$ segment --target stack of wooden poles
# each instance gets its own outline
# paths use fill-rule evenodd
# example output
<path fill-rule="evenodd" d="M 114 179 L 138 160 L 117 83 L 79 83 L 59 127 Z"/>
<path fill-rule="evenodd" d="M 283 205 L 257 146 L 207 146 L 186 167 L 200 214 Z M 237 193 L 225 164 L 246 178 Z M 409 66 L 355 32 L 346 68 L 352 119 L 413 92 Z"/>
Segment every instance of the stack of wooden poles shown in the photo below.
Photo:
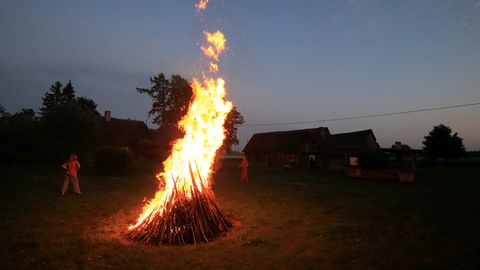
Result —
<path fill-rule="evenodd" d="M 127 238 L 153 244 L 183 245 L 188 244 L 196 244 L 204 242 L 208 242 L 215 238 L 228 232 L 233 227 L 231 223 L 222 212 L 210 187 L 203 186 L 204 181 L 194 181 L 194 177 L 201 177 L 199 172 L 195 175 L 190 164 L 190 172 L 192 181 L 190 191 L 176 189 L 178 181 L 174 180 L 174 189 L 165 204 L 162 213 L 156 212 L 152 212 L 149 217 L 145 218 L 143 223 L 127 232 Z"/>

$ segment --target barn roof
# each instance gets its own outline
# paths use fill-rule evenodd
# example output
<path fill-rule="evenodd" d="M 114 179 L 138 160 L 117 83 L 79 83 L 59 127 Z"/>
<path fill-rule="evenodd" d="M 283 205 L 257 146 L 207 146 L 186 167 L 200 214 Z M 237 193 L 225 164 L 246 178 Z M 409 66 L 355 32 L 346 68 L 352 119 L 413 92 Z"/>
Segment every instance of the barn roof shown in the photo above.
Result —
<path fill-rule="evenodd" d="M 329 139 L 328 145 L 335 147 L 350 147 L 365 148 L 372 147 L 368 143 L 368 139 L 371 135 L 376 143 L 376 137 L 371 129 L 366 129 L 368 130 L 363 130 L 359 131 L 344 133 L 333 134 Z M 378 143 L 375 144 L 379 147 Z"/>
<path fill-rule="evenodd" d="M 316 145 L 317 150 L 322 150 L 346 147 L 349 148 L 353 147 L 364 148 L 373 147 L 368 142 L 369 137 L 373 138 L 376 144 L 376 147 L 379 147 L 375 137 L 371 129 L 346 133 L 332 134 L 331 135 L 327 127 L 319 127 L 319 128 L 296 130 L 271 132 L 263 133 L 257 133 L 253 135 L 243 150 L 243 152 L 272 152 L 295 153 L 305 150 L 304 149 L 305 144 L 311 144 Z"/>
<path fill-rule="evenodd" d="M 318 137 L 324 137 L 330 135 L 328 128 L 320 127 L 319 128 L 298 130 L 282 131 L 262 133 L 257 133 L 253 135 L 243 150 L 243 152 L 275 152 L 296 153 L 300 147 L 303 147 L 304 143 L 307 142 L 314 144 L 318 141 Z"/>

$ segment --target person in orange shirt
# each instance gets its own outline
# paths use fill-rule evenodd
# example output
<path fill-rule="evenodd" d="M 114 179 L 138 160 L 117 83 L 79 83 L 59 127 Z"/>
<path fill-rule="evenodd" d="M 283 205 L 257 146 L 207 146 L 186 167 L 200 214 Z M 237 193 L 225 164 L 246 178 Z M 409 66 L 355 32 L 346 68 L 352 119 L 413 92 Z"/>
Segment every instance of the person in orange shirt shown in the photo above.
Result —
<path fill-rule="evenodd" d="M 241 168 L 242 170 L 241 175 L 241 179 L 242 183 L 248 184 L 248 161 L 246 157 L 247 156 L 244 156 L 241 163 Z"/>
<path fill-rule="evenodd" d="M 63 196 L 67 192 L 70 180 L 72 182 L 75 194 L 81 195 L 81 193 L 78 181 L 77 173 L 80 168 L 80 164 L 77 159 L 77 155 L 73 152 L 69 157 L 69 159 L 62 166 L 63 168 L 67 170 L 61 193 Z"/>

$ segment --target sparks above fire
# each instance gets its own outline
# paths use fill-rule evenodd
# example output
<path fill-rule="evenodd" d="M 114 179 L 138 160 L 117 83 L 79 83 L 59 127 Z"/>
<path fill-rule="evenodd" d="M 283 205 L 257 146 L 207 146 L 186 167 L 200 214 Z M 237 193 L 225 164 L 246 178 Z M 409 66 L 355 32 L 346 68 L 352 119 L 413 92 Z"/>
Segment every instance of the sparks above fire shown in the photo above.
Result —
<path fill-rule="evenodd" d="M 157 179 L 165 183 L 164 189 L 157 191 L 153 199 L 146 204 L 136 223 L 128 228 L 127 236 L 131 239 L 143 241 L 147 243 L 180 245 L 194 243 L 207 242 L 217 236 L 225 233 L 231 228 L 231 224 L 222 212 L 215 198 L 211 185 L 212 167 L 216 151 L 220 148 L 225 137 L 224 123 L 228 113 L 232 108 L 232 104 L 225 99 L 225 81 L 221 78 L 209 77 L 203 73 L 202 82 L 194 77 L 192 82 L 193 96 L 188 111 L 177 125 L 185 132 L 185 136 L 175 142 L 170 155 L 163 164 L 165 169 L 156 175 Z M 200 49 L 209 60 L 209 70 L 213 75 L 218 71 L 219 57 L 225 48 L 226 40 L 222 32 L 217 31 L 212 33 L 204 31 L 206 42 Z M 198 11 L 205 9 L 208 1 L 200 1 L 196 6 Z"/>

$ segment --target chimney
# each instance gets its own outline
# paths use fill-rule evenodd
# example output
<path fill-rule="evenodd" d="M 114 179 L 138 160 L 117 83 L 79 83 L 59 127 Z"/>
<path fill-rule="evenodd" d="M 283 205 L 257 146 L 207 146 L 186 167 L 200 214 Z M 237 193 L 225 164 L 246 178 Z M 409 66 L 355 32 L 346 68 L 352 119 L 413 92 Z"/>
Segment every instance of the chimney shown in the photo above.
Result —
<path fill-rule="evenodd" d="M 401 149 L 402 147 L 402 145 L 400 141 L 396 141 L 395 144 L 394 148 L 397 149 Z"/>
<path fill-rule="evenodd" d="M 110 122 L 111 120 L 111 111 L 105 111 L 104 117 L 106 122 Z"/>

